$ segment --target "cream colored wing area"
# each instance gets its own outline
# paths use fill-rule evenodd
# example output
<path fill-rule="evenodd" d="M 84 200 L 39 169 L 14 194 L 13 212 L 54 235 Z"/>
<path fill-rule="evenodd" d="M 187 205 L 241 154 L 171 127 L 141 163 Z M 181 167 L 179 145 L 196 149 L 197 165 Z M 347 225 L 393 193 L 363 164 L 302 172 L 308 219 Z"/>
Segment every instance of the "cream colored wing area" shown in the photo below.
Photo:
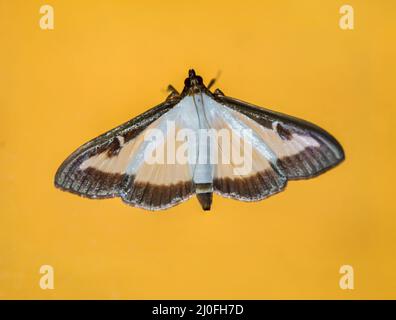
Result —
<path fill-rule="evenodd" d="M 87 159 L 80 164 L 79 169 L 83 170 L 90 168 L 100 170 L 105 173 L 130 174 L 136 174 L 144 161 L 144 155 L 145 149 L 149 146 L 149 142 L 145 141 L 148 137 L 148 133 L 154 130 L 161 133 L 169 139 L 172 137 L 167 133 L 167 129 L 171 130 L 173 125 L 178 130 L 184 127 L 194 129 L 197 125 L 195 116 L 196 112 L 191 104 L 191 99 L 184 99 L 170 111 L 155 121 L 150 125 L 140 134 L 136 138 L 124 143 L 124 137 L 120 135 L 115 138 L 119 140 L 120 150 L 115 154 L 109 154 L 107 149 Z"/>
<path fill-rule="evenodd" d="M 127 169 L 128 165 L 136 155 L 140 147 L 144 141 L 144 130 L 143 133 L 139 135 L 135 138 L 125 143 L 122 141 L 124 140 L 122 136 L 117 136 L 116 139 L 118 139 L 120 144 L 120 149 L 117 154 L 109 155 L 108 149 L 91 157 L 82 162 L 79 168 L 80 170 L 84 170 L 88 168 L 93 168 L 101 171 L 105 173 L 125 174 Z M 160 118 L 148 127 L 149 128 L 155 127 L 160 120 Z"/>
<path fill-rule="evenodd" d="M 184 139 L 184 131 L 188 130 L 195 133 L 198 128 L 197 114 L 193 103 L 191 97 L 186 97 L 168 113 L 161 118 L 159 122 L 155 123 L 144 131 L 143 142 L 133 151 L 135 152 L 127 166 L 126 172 L 131 178 L 125 193 L 122 197 L 125 202 L 129 204 L 151 210 L 161 210 L 173 206 L 190 198 L 195 192 L 192 180 L 193 175 L 194 165 L 190 163 L 182 150 L 185 150 L 188 145 L 188 141 Z"/>
<path fill-rule="evenodd" d="M 218 134 L 214 149 L 218 154 L 218 160 L 215 167 L 213 186 L 215 192 L 223 196 L 244 201 L 255 201 L 263 199 L 282 190 L 285 186 L 287 179 L 276 170 L 276 157 L 272 151 L 258 135 L 245 123 L 240 120 L 238 113 L 225 107 L 214 100 L 211 97 L 205 96 L 205 113 L 211 128 L 213 128 Z"/>
<path fill-rule="evenodd" d="M 332 168 L 344 160 L 345 157 L 343 149 L 339 142 L 330 134 L 316 125 L 304 120 L 267 109 L 261 108 L 230 97 L 223 96 L 219 96 L 215 99 L 226 108 L 232 111 L 247 126 L 251 127 L 262 139 L 273 152 L 277 159 L 276 165 L 288 179 L 307 179 L 318 175 Z"/>
<path fill-rule="evenodd" d="M 319 147 L 319 143 L 311 137 L 297 134 L 298 133 L 290 133 L 290 137 L 287 139 L 282 138 L 277 131 L 277 127 L 282 124 L 278 122 L 274 122 L 272 125 L 272 129 L 264 128 L 266 127 L 261 126 L 256 122 L 242 114 L 235 111 L 231 111 L 240 121 L 244 123 L 251 128 L 265 141 L 268 146 L 275 154 L 277 158 L 289 157 L 298 154 L 308 147 L 312 147 L 314 148 Z"/>
<path fill-rule="evenodd" d="M 279 169 L 287 178 L 292 179 L 308 178 L 317 175 L 337 163 L 337 152 L 333 151 L 333 145 L 318 133 L 299 130 L 295 127 L 289 124 L 283 123 L 280 121 L 273 121 L 271 128 L 263 126 L 245 115 L 230 109 L 236 118 L 254 131 L 266 144 L 272 151 L 277 159 L 276 165 Z"/>
<path fill-rule="evenodd" d="M 189 163 L 180 164 L 176 161 L 173 163 L 167 163 L 168 154 L 167 149 L 172 142 L 168 138 L 165 142 L 157 146 L 156 151 L 163 153 L 164 162 L 150 163 L 143 161 L 134 175 L 123 198 L 124 201 L 130 204 L 152 210 L 159 210 L 176 205 L 181 202 L 186 200 L 193 195 L 194 191 L 192 180 L 192 168 Z M 176 143 L 176 148 L 179 147 L 180 143 Z M 158 149 L 163 149 L 162 152 Z"/>

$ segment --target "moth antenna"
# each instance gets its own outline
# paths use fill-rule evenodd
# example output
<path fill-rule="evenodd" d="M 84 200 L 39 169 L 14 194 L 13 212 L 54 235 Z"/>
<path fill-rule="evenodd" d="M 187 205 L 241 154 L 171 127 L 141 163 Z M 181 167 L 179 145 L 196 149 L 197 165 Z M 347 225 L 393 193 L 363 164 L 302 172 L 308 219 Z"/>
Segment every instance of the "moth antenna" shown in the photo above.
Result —
<path fill-rule="evenodd" d="M 217 73 L 216 77 L 211 79 L 207 87 L 209 89 L 217 82 L 221 74 L 221 70 L 220 69 Z"/>

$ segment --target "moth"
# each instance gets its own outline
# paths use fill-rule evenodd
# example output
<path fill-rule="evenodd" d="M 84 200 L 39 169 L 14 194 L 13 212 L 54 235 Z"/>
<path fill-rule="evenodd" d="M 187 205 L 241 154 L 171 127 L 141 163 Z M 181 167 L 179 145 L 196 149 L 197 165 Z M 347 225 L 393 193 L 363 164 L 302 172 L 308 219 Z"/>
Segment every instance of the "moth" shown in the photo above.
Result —
<path fill-rule="evenodd" d="M 179 204 L 196 195 L 203 210 L 210 210 L 214 193 L 225 197 L 243 201 L 256 201 L 264 199 L 285 189 L 288 180 L 308 179 L 316 176 L 339 164 L 344 158 L 343 148 L 333 136 L 314 124 L 288 115 L 262 108 L 225 95 L 220 89 L 212 90 L 214 79 L 206 87 L 201 76 L 197 75 L 194 70 L 189 70 L 188 76 L 185 80 L 183 92 L 179 93 L 173 86 L 169 86 L 170 93 L 164 102 L 123 124 L 84 144 L 69 156 L 58 169 L 55 178 L 55 187 L 87 198 L 100 199 L 119 197 L 127 204 L 149 210 L 163 210 Z M 201 137 L 200 130 L 209 130 L 230 133 L 228 147 L 239 149 L 231 155 L 245 156 L 249 163 L 248 170 L 239 170 L 241 163 L 219 151 L 224 151 L 219 139 L 215 140 Z M 171 145 L 186 149 L 193 149 L 192 156 L 188 156 L 189 161 L 170 161 Z M 163 162 L 147 161 L 146 154 L 162 154 Z M 163 137 L 159 139 L 147 138 L 149 132 L 164 133 Z M 221 154 L 215 162 L 209 154 L 213 150 Z M 178 136 L 187 130 L 195 139 L 187 139 L 187 135 Z M 169 134 L 167 127 L 169 123 L 173 124 L 174 134 Z M 250 135 L 241 135 L 244 130 Z"/>

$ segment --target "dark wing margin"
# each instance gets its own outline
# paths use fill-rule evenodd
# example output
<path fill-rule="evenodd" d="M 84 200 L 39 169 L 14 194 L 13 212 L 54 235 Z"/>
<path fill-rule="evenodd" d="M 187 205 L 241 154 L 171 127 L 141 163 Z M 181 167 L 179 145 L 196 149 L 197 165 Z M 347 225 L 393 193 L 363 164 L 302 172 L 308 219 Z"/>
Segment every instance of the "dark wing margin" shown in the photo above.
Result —
<path fill-rule="evenodd" d="M 216 193 L 221 195 L 221 196 L 247 202 L 263 200 L 284 190 L 287 183 L 287 178 L 279 174 L 273 169 L 269 169 L 264 171 L 255 173 L 255 174 L 247 177 L 233 178 L 215 178 L 213 184 L 214 189 Z"/>
<path fill-rule="evenodd" d="M 180 101 L 177 99 L 172 99 L 164 102 L 121 125 L 91 140 L 83 145 L 71 154 L 62 164 L 56 172 L 54 184 L 58 188 L 84 197 L 97 199 L 106 198 L 110 198 L 118 196 L 122 196 L 125 188 L 130 182 L 132 178 L 123 173 L 111 173 L 103 172 L 94 168 L 80 169 L 80 165 L 86 160 L 93 156 L 106 151 L 109 156 L 116 155 L 122 147 L 117 136 L 123 137 L 125 143 L 135 138 L 146 128 L 152 123 L 174 107 Z"/>
<path fill-rule="evenodd" d="M 264 128 L 270 130 L 275 133 L 281 138 L 276 142 L 278 148 L 282 148 L 282 140 L 285 148 L 288 142 L 292 142 L 299 151 L 289 155 L 285 155 L 286 152 L 279 155 L 277 160 L 276 167 L 282 175 L 289 179 L 307 179 L 318 175 L 336 166 L 346 158 L 342 147 L 338 141 L 330 134 L 316 125 L 304 120 L 291 116 L 270 110 L 258 107 L 240 100 L 222 95 L 216 95 L 215 98 L 218 102 L 248 117 Z M 315 145 L 305 145 L 301 142 L 304 138 L 308 138 L 316 142 Z M 301 137 L 301 139 L 294 139 L 295 135 Z M 271 147 L 271 140 L 268 145 Z"/>

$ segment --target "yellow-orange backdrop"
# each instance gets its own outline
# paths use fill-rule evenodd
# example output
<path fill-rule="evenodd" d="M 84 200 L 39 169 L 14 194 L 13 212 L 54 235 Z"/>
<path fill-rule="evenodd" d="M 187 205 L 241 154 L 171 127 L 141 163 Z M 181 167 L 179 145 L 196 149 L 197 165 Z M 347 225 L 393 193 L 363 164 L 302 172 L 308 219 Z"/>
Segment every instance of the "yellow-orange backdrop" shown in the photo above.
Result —
<path fill-rule="evenodd" d="M 49 0 L 55 11 L 55 30 L 43 31 L 39 26 L 41 0 L 0 0 L 0 7 L 0 265 L 0 298 L 252 298 L 396 298 L 396 231 L 394 191 L 395 135 L 395 107 L 394 103 L 396 6 L 394 1 L 347 1 L 355 10 L 355 29 L 346 31 L 339 29 L 339 9 L 344 1 L 70 1 Z M 168 211 L 152 213 L 126 206 L 118 199 L 93 201 L 62 192 L 53 187 L 53 177 L 58 166 L 70 153 L 84 142 L 159 103 L 166 97 L 166 87 L 170 82 L 180 89 L 189 67 L 193 67 L 207 80 L 222 71 L 218 86 L 228 95 L 310 120 L 333 133 L 345 147 L 347 159 L 342 165 L 316 179 L 290 183 L 285 192 L 259 203 L 243 203 L 215 196 L 212 212 L 203 214 L 195 198 Z M 53 265 L 55 272 L 55 290 L 42 290 L 39 286 L 39 267 L 45 264 Z M 352 265 L 355 272 L 355 290 L 341 290 L 339 286 L 339 267 L 346 264 Z"/>

